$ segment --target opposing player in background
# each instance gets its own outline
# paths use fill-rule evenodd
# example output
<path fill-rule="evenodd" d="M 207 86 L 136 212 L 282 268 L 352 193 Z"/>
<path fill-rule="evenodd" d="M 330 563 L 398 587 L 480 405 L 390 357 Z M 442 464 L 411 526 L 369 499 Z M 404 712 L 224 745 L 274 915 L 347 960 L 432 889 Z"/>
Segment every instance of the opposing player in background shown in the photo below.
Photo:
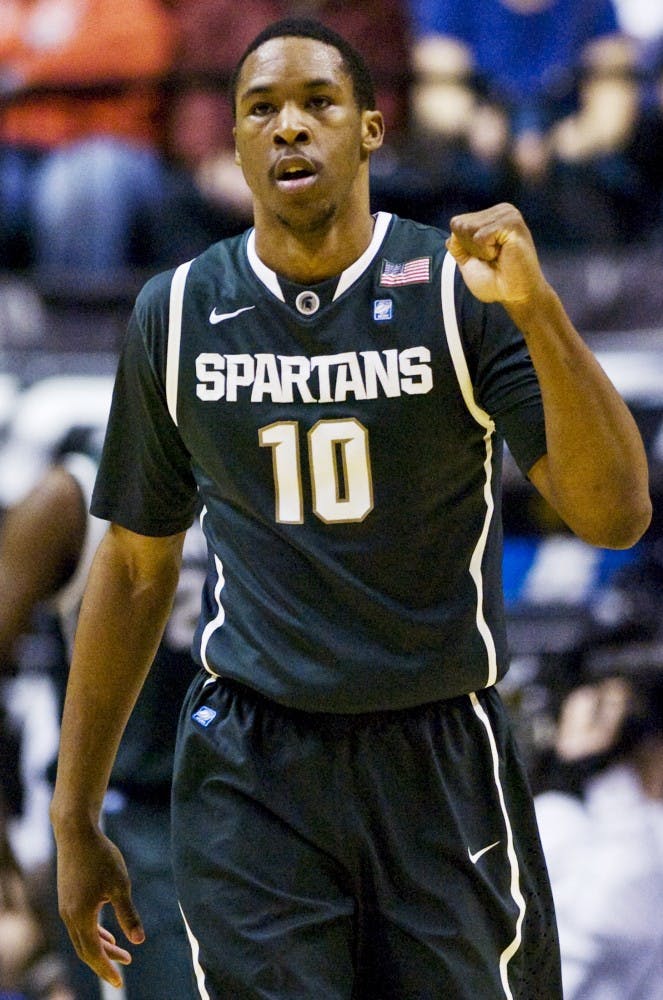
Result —
<path fill-rule="evenodd" d="M 58 777 L 53 803 L 61 912 L 81 958 L 112 984 L 121 982 L 112 960 L 127 963 L 129 952 L 97 926 L 101 907 L 110 902 L 130 943 L 145 940 L 123 859 L 99 827 L 99 814 L 120 736 L 149 669 L 177 584 L 183 538 L 201 500 L 210 564 L 193 651 L 202 668 L 185 701 L 178 734 L 173 797 L 174 865 L 201 998 L 514 998 L 560 998 L 559 956 L 551 896 L 528 787 L 495 684 L 507 668 L 501 588 L 500 469 L 503 436 L 524 472 L 575 532 L 594 544 L 625 548 L 642 536 L 651 515 L 644 449 L 628 410 L 576 332 L 542 273 L 527 226 L 515 208 L 507 204 L 451 219 L 451 235 L 369 210 L 369 160 L 383 140 L 383 122 L 363 60 L 343 39 L 312 22 L 279 22 L 256 38 L 240 62 L 234 81 L 236 153 L 253 196 L 255 228 L 150 281 L 138 299 L 120 365 L 92 510 L 112 522 L 93 564 L 81 611 L 64 715 Z"/>
<path fill-rule="evenodd" d="M 174 608 L 156 657 L 150 683 L 146 685 L 120 747 L 104 807 L 104 828 L 121 846 L 136 876 L 135 893 L 154 933 L 125 978 L 126 1000 L 161 1000 L 169 994 L 184 1000 L 193 993 L 187 942 L 177 906 L 170 861 L 169 803 L 175 733 L 179 708 L 194 671 L 189 650 L 204 572 L 204 542 L 196 521 L 185 544 L 184 567 Z M 36 605 L 46 601 L 57 615 L 69 650 L 85 581 L 92 557 L 108 525 L 87 513 L 98 464 L 102 431 L 79 431 L 26 495 L 8 509 L 0 526 L 0 659 L 8 663 L 14 641 L 27 630 Z M 89 999 L 101 995 L 99 981 L 74 969 L 71 980 L 77 995 Z"/>

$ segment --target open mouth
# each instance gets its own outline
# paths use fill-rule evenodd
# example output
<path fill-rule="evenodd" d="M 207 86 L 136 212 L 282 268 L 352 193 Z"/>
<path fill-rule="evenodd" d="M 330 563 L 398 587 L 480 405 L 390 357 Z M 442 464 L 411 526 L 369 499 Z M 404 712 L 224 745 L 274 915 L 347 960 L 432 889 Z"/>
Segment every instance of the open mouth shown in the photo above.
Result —
<path fill-rule="evenodd" d="M 298 180 L 306 177 L 313 176 L 313 172 L 302 168 L 297 169 L 290 169 L 285 171 L 280 178 L 280 180 Z"/>
<path fill-rule="evenodd" d="M 308 187 L 314 182 L 317 175 L 317 171 L 311 162 L 300 157 L 280 160 L 276 167 L 275 176 L 279 187 L 286 190 L 297 190 Z"/>

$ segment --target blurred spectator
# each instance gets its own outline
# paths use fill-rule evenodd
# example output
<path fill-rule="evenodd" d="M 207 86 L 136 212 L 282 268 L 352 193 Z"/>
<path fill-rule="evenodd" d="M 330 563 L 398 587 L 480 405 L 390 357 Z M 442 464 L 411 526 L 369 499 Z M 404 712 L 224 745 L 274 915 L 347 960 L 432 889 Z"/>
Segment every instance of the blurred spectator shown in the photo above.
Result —
<path fill-rule="evenodd" d="M 660 153 L 663 148 L 663 34 L 656 40 L 651 40 L 640 47 L 640 68 L 643 80 L 642 99 L 639 116 L 627 149 L 629 161 L 640 177 L 641 189 L 641 213 L 643 235 L 652 232 L 659 242 L 663 242 L 663 158 Z"/>
<path fill-rule="evenodd" d="M 628 35 L 644 45 L 657 39 L 663 39 L 663 5 L 649 0 L 615 0 L 615 4 L 619 23 L 622 30 Z"/>
<path fill-rule="evenodd" d="M 6 834 L 3 811 L 0 803 L 0 997 L 10 1000 L 76 1000 L 65 980 L 63 965 L 57 954 L 51 949 L 38 911 L 30 897 L 30 888 L 15 858 Z"/>
<path fill-rule="evenodd" d="M 181 1000 L 194 996 L 190 952 L 177 902 L 170 868 L 169 819 L 170 783 L 176 724 L 182 700 L 195 668 L 189 649 L 197 617 L 207 549 L 197 521 L 186 537 L 178 591 L 162 643 L 118 753 L 104 810 L 105 829 L 122 850 L 132 874 L 135 901 L 145 923 L 147 938 L 124 973 L 126 1000 L 161 1000 L 169 995 Z M 80 387 L 77 418 L 69 398 L 57 402 L 57 387 L 71 397 L 66 379 L 51 379 L 47 395 L 63 440 L 43 472 L 37 473 L 43 462 L 39 447 L 29 463 L 32 470 L 16 468 L 23 492 L 9 491 L 14 498 L 5 513 L 0 530 L 0 668 L 10 665 L 17 638 L 31 627 L 33 612 L 45 603 L 56 614 L 68 649 L 72 639 L 82 590 L 89 566 L 107 524 L 87 514 L 104 428 L 90 422 L 96 415 L 100 420 L 107 410 L 103 379 L 90 379 L 90 391 L 101 397 L 95 414 Z M 50 908 L 53 944 L 61 949 L 70 984 L 79 1000 L 100 998 L 101 983 L 76 959 L 54 916 L 55 896 L 51 852 L 49 871 L 39 873 L 40 894 Z M 66 655 L 51 677 L 62 700 L 67 675 Z M 30 392 L 32 409 L 46 398 L 36 385 Z M 71 422 L 70 434 L 62 434 L 64 418 Z M 123 932 L 111 921 L 111 928 L 119 938 Z M 17 835 L 22 839 L 28 831 L 20 830 Z"/>
<path fill-rule="evenodd" d="M 536 796 L 537 817 L 549 868 L 560 933 L 565 1000 L 663 1000 L 663 923 L 660 918 L 663 895 L 663 644 L 650 641 L 630 642 L 587 650 L 581 661 L 586 682 L 574 687 L 561 704 L 548 789 Z"/>
<path fill-rule="evenodd" d="M 415 28 L 413 115 L 418 130 L 431 140 L 441 138 L 454 153 L 450 168 L 470 176 L 470 196 L 480 205 L 503 198 L 517 202 L 542 245 L 569 243 L 604 244 L 630 233 L 628 210 L 631 180 L 621 152 L 633 128 L 638 96 L 632 43 L 619 29 L 612 0 L 423 0 L 410 0 Z"/>
<path fill-rule="evenodd" d="M 21 269 L 32 266 L 55 277 L 112 278 L 132 263 L 151 264 L 154 240 L 158 237 L 160 190 L 163 170 L 160 77 L 170 69 L 175 41 L 174 25 L 160 0 L 70 0 L 2 0 L 0 7 L 0 267 Z"/>
<path fill-rule="evenodd" d="M 174 161 L 195 178 L 208 203 L 223 213 L 210 237 L 215 240 L 228 233 L 219 231 L 221 226 L 234 225 L 237 232 L 251 222 L 251 207 L 249 193 L 240 169 L 234 162 L 233 115 L 226 93 L 226 84 L 237 61 L 254 36 L 267 24 L 284 17 L 311 17 L 338 31 L 362 51 L 375 79 L 377 102 L 386 117 L 388 142 L 382 158 L 388 162 L 390 150 L 404 130 L 408 107 L 407 90 L 410 44 L 410 34 L 405 5 L 398 0 L 384 0 L 379 5 L 362 0 L 246 0 L 240 4 L 232 0 L 169 0 L 180 25 L 181 46 L 177 63 L 177 73 L 181 83 L 171 108 L 170 151 Z"/>

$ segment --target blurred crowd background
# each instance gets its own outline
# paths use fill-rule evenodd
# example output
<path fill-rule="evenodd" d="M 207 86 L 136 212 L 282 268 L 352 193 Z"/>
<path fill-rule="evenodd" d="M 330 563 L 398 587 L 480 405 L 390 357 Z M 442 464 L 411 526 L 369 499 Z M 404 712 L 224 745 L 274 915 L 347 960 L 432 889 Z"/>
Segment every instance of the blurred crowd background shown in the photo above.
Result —
<path fill-rule="evenodd" d="M 361 50 L 373 72 L 389 133 L 372 166 L 374 206 L 445 228 L 451 215 L 506 200 L 518 205 L 532 229 L 544 268 L 577 325 L 626 399 L 639 423 L 649 455 L 655 518 L 643 541 L 626 553 L 593 549 L 574 539 L 507 461 L 505 472 L 505 587 L 513 663 L 501 689 L 514 717 L 533 785 L 557 903 L 567 1000 L 663 1000 L 663 335 L 663 3 L 643 0 L 141 0 L 0 0 L 0 1000 L 97 1000 L 106 995 L 73 958 L 57 918 L 48 805 L 56 758 L 71 625 L 90 553 L 100 530 L 84 512 L 108 409 L 116 357 L 134 296 L 147 277 L 252 224 L 248 192 L 235 162 L 226 81 L 246 45 L 263 26 L 282 16 L 314 17 L 339 31 Z M 187 651 L 204 559 L 199 536 L 192 532 L 176 610 L 149 690 L 125 739 L 105 808 L 105 822 L 127 857 L 151 944 L 139 952 L 125 988 L 127 1000 L 185 1000 L 194 996 L 168 871 L 168 781 L 177 705 L 193 669 Z"/>

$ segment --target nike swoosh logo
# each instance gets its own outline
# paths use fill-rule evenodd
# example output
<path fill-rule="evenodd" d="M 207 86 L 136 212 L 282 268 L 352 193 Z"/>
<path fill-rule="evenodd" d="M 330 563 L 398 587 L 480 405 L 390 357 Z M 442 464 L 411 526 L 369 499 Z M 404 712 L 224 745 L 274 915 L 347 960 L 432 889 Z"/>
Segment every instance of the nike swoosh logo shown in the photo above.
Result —
<path fill-rule="evenodd" d="M 238 309 L 233 312 L 225 313 L 217 313 L 215 308 L 210 312 L 209 321 L 212 324 L 216 324 L 229 319 L 233 318 L 246 311 L 254 309 L 255 305 L 244 307 Z"/>
<path fill-rule="evenodd" d="M 475 853 L 471 853 L 468 846 L 468 855 L 470 860 L 472 864 L 476 864 L 481 857 L 500 843 L 499 840 L 479 850 Z"/>

